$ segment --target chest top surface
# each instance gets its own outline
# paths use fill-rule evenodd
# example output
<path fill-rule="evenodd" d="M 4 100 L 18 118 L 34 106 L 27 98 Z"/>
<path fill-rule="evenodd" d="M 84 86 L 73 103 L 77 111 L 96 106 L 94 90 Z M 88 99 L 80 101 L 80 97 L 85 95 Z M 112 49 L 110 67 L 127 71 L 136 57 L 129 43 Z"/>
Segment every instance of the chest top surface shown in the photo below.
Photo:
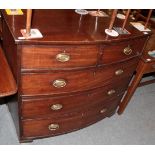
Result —
<path fill-rule="evenodd" d="M 5 10 L 2 10 L 2 14 L 5 21 L 14 39 L 16 44 L 92 44 L 101 43 L 116 42 L 122 40 L 126 40 L 144 36 L 145 35 L 141 32 L 140 32 L 133 27 L 128 23 L 126 27 L 126 29 L 131 33 L 127 35 L 120 35 L 117 37 L 109 37 L 109 36 L 105 34 L 105 28 L 106 30 L 109 26 L 110 21 L 110 17 L 95 17 L 88 14 L 86 15 L 80 15 L 75 12 L 75 10 L 51 10 L 45 9 L 47 10 L 33 10 L 32 19 L 32 24 L 31 28 L 35 28 L 39 29 L 43 36 L 43 38 L 39 39 L 35 39 L 21 40 L 17 38 L 22 36 L 20 31 L 21 29 L 25 29 L 26 21 L 26 10 L 23 10 L 24 14 L 25 15 L 17 15 L 11 16 L 6 14 Z M 122 26 L 123 22 L 124 21 L 116 18 L 114 26 Z"/>

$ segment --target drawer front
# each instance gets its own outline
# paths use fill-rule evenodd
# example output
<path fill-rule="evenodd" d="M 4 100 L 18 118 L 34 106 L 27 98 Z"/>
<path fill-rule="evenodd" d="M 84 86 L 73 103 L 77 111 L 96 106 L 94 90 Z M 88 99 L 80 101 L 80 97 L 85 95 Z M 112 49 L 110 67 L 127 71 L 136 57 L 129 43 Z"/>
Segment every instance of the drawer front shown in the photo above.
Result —
<path fill-rule="evenodd" d="M 21 85 L 22 95 L 28 96 L 37 95 L 49 95 L 62 94 L 87 90 L 99 87 L 106 85 L 110 83 L 114 80 L 119 80 L 124 77 L 130 77 L 133 72 L 134 71 L 137 64 L 137 59 L 133 59 L 132 61 L 127 61 L 124 63 L 120 63 L 116 65 L 112 65 L 102 68 L 95 70 L 80 71 L 60 72 L 38 73 L 22 74 L 21 80 L 22 84 Z"/>
<path fill-rule="evenodd" d="M 23 46 L 22 51 L 22 56 L 21 65 L 23 69 L 61 69 L 78 67 L 82 67 L 95 66 L 97 62 L 98 49 L 97 46 L 84 46 L 80 45 L 82 46 L 60 46 L 56 47 L 52 46 L 48 47 L 38 46 L 27 47 L 29 46 Z"/>
<path fill-rule="evenodd" d="M 23 133 L 23 137 L 36 137 L 53 136 L 69 132 L 85 127 L 102 119 L 109 115 L 113 110 L 114 112 L 119 102 L 119 100 L 115 99 L 111 101 L 109 101 L 105 104 L 102 104 L 101 102 L 100 106 L 89 109 L 83 113 L 80 113 L 75 115 L 71 117 L 57 118 L 52 118 L 32 120 L 23 120 L 22 123 Z"/>
<path fill-rule="evenodd" d="M 106 100 L 113 99 L 111 98 L 117 97 L 121 97 L 123 93 L 126 89 L 128 85 L 129 81 L 129 79 L 121 79 L 123 80 L 116 82 L 118 83 L 110 83 L 112 84 L 101 88 L 96 89 L 92 91 L 89 91 L 85 93 L 70 96 L 58 97 L 43 98 L 33 99 L 23 99 L 22 102 L 22 107 L 21 105 L 22 110 L 21 114 L 23 118 L 33 118 L 46 117 L 49 115 L 52 117 L 59 117 L 63 115 L 70 115 L 71 113 L 75 113 L 80 112 L 90 107 L 99 103 L 99 102 L 103 102 Z"/>
<path fill-rule="evenodd" d="M 111 45 L 113 44 L 108 45 L 110 46 L 106 45 L 108 46 L 103 46 L 101 49 L 103 53 L 101 60 L 101 64 L 109 64 L 113 63 L 118 62 L 129 59 L 138 55 L 141 53 L 146 40 L 145 37 L 144 39 L 134 40 L 133 40 L 129 42 L 124 42 Z"/>

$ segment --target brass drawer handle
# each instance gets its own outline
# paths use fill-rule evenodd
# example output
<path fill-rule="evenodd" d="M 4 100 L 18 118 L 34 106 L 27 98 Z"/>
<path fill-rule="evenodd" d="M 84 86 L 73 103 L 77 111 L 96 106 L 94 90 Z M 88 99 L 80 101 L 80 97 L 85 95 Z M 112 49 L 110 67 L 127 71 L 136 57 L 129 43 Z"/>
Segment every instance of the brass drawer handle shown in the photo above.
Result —
<path fill-rule="evenodd" d="M 56 60 L 60 62 L 66 62 L 70 60 L 70 55 L 66 53 L 60 53 L 56 55 Z"/>
<path fill-rule="evenodd" d="M 132 50 L 129 45 L 128 47 L 124 48 L 123 53 L 126 55 L 130 55 L 132 52 Z"/>
<path fill-rule="evenodd" d="M 67 83 L 66 82 L 64 79 L 58 79 L 54 81 L 53 82 L 53 86 L 57 88 L 61 88 L 66 86 Z"/>
<path fill-rule="evenodd" d="M 63 106 L 60 104 L 53 104 L 51 107 L 52 110 L 56 111 L 62 109 Z"/>
<path fill-rule="evenodd" d="M 123 74 L 124 71 L 121 69 L 115 71 L 115 75 L 119 75 Z"/>
<path fill-rule="evenodd" d="M 110 96 L 116 93 L 116 92 L 113 88 L 112 90 L 110 90 L 106 93 Z"/>
<path fill-rule="evenodd" d="M 50 124 L 48 127 L 48 128 L 50 131 L 54 131 L 59 129 L 59 125 L 57 124 Z"/>
<path fill-rule="evenodd" d="M 105 113 L 107 110 L 107 108 L 102 108 L 104 109 L 100 110 L 100 113 Z"/>

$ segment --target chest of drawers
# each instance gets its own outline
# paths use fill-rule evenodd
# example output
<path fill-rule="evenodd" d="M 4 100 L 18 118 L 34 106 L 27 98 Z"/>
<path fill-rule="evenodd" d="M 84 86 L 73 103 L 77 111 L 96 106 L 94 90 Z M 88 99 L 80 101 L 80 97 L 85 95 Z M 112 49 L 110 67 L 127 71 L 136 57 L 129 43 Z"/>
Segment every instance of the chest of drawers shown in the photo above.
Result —
<path fill-rule="evenodd" d="M 12 17 L 6 15 L 3 10 L 3 45 L 7 58 L 17 82 L 18 86 L 17 103 L 8 106 L 14 119 L 19 136 L 20 142 L 31 141 L 36 138 L 53 136 L 69 132 L 83 128 L 87 126 L 114 114 L 126 90 L 134 72 L 138 62 L 138 58 L 142 52 L 148 36 L 141 33 L 129 26 L 128 28 L 131 34 L 118 37 L 119 38 L 107 38 L 100 27 L 103 25 L 103 31 L 109 23 L 109 18 L 102 18 L 99 24 L 100 24 L 98 31 L 92 36 L 93 28 L 84 24 L 79 32 L 78 25 L 79 16 L 72 10 L 35 10 L 33 26 L 38 26 L 44 37 L 43 39 L 25 40 L 19 40 L 17 36 L 20 36 L 19 29 L 23 27 L 24 22 L 21 16 L 13 17 L 16 19 L 14 25 L 12 22 Z M 41 14 L 47 16 L 48 21 L 53 21 L 43 26 L 42 24 L 38 25 L 37 21 L 42 22 Z M 95 18 L 88 15 L 84 17 L 84 20 L 89 23 L 93 22 Z M 64 25 L 57 19 L 58 17 L 63 19 Z"/>

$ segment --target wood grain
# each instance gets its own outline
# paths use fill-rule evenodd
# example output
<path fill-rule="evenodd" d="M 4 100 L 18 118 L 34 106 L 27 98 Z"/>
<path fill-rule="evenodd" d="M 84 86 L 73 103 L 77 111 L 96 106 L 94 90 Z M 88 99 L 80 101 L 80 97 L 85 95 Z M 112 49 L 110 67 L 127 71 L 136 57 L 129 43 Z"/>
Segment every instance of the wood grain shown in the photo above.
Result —
<path fill-rule="evenodd" d="M 100 120 L 104 118 L 113 111 L 115 111 L 115 109 L 120 99 L 116 99 L 108 101 L 107 102 L 106 104 L 102 104 L 102 101 L 98 107 L 93 107 L 82 113 L 80 113 L 76 114 L 71 117 L 55 118 L 38 119 L 28 120 L 24 120 L 22 121 L 23 127 L 23 136 L 28 138 L 29 137 L 34 137 L 53 136 L 62 134 L 68 132 L 74 131 L 87 126 Z M 59 129 L 51 131 L 47 127 L 51 124 L 57 124 L 59 125 Z M 104 109 L 107 109 L 107 111 L 103 113 L 99 112 Z"/>
<path fill-rule="evenodd" d="M 98 47 L 93 45 L 85 45 L 87 46 L 82 45 L 80 46 L 36 46 L 38 47 L 30 46 L 23 46 L 22 51 L 22 59 L 21 61 L 22 65 L 22 69 L 61 69 L 61 68 L 65 69 L 70 68 L 74 69 L 76 67 L 81 67 L 96 66 L 97 62 L 98 54 Z M 63 53 L 64 53 L 69 55 L 70 57 L 69 61 L 63 62 L 58 61 L 56 58 L 57 55 Z"/>
<path fill-rule="evenodd" d="M 15 126 L 19 134 L 19 140 L 22 142 L 27 142 L 37 138 L 53 136 L 70 132 L 90 125 L 106 117 L 112 116 L 115 112 L 135 70 L 139 61 L 139 57 L 143 51 L 144 44 L 150 34 L 145 35 L 128 24 L 127 23 L 126 28 L 130 33 L 130 35 L 120 35 L 115 38 L 107 36 L 104 31 L 109 25 L 110 19 L 109 17 L 101 18 L 100 17 L 96 24 L 96 18 L 89 15 L 89 14 L 81 17 L 73 10 L 34 10 L 33 14 L 32 27 L 39 29 L 43 36 L 41 39 L 33 39 L 21 40 L 17 37 L 21 37 L 20 29 L 25 29 L 26 13 L 26 9 L 23 16 L 7 16 L 5 10 L 2 10 L 2 22 L 3 48 L 7 59 L 18 85 L 17 101 L 10 105 L 9 108 L 16 124 Z M 60 62 L 55 59 L 58 53 L 66 53 L 70 55 L 70 60 L 66 62 Z M 66 87 L 57 88 L 53 86 L 53 82 L 58 79 L 62 79 L 66 80 Z M 52 123 L 58 123 L 60 126 L 59 130 L 54 131 L 49 131 L 48 126 Z M 63 104 L 63 109 L 56 111 L 51 111 L 50 107 L 54 104 Z M 130 55 L 124 55 L 122 50 L 129 45 L 133 51 Z M 122 27 L 122 20 L 116 18 L 115 22 L 115 26 Z M 108 91 L 112 92 L 111 96 L 107 95 Z M 120 72 L 122 74 L 115 74 Z"/>
<path fill-rule="evenodd" d="M 132 34 L 128 35 L 119 35 L 117 38 L 113 37 L 109 37 L 105 34 L 104 30 L 108 28 L 111 19 L 109 18 L 99 18 L 98 22 L 97 23 L 97 31 L 95 30 L 95 26 L 96 18 L 92 16 L 88 15 L 82 16 L 81 23 L 79 26 L 80 16 L 80 15 L 76 13 L 75 14 L 75 10 L 62 10 L 56 9 L 58 10 L 50 9 L 52 10 L 46 9 L 39 9 L 41 10 L 36 9 L 34 10 L 33 11 L 33 16 L 32 27 L 35 28 L 39 29 L 43 36 L 43 38 L 41 39 L 37 39 L 21 40 L 17 37 L 21 36 L 20 29 L 24 29 L 25 27 L 26 15 L 26 10 L 23 10 L 24 14 L 23 16 L 8 16 L 5 11 L 6 10 L 1 11 L 4 17 L 6 21 L 7 19 L 7 25 L 9 25 L 10 31 L 15 39 L 16 44 L 43 44 L 45 45 L 50 44 L 48 45 L 55 44 L 89 44 L 97 44 L 113 42 L 118 42 L 121 40 L 126 40 L 136 38 L 144 37 L 144 34 L 133 27 L 128 23 L 127 22 L 126 29 Z M 117 26 L 121 27 L 122 25 L 122 20 L 121 20 L 117 18 L 115 20 L 115 26 Z M 146 35 L 147 36 L 150 34 Z"/>
<path fill-rule="evenodd" d="M 108 84 L 111 83 L 111 80 L 119 80 L 124 77 L 128 77 L 132 75 L 137 64 L 137 59 L 133 59 L 132 61 L 128 61 L 109 66 L 105 66 L 104 68 L 92 69 L 81 71 L 62 71 L 42 73 L 28 73 L 22 74 L 21 81 L 21 88 L 22 92 L 21 92 L 23 96 L 44 95 L 64 94 L 73 92 L 84 91 L 95 88 L 103 86 Z M 54 81 L 58 79 L 64 79 L 66 83 L 66 86 L 59 88 L 53 86 Z M 123 74 L 119 76 L 115 75 L 115 72 L 120 69 L 124 70 L 123 71 Z"/>
<path fill-rule="evenodd" d="M 17 86 L 14 78 L 11 71 L 6 59 L 2 49 L 0 46 L 0 97 L 2 97 L 12 95 L 16 93 L 17 91 Z"/>
<path fill-rule="evenodd" d="M 126 89 L 127 85 L 128 86 L 129 81 L 130 80 L 125 78 L 120 81 L 116 83 L 111 83 L 111 84 L 101 88 L 95 89 L 91 91 L 88 91 L 78 94 L 71 95 L 67 96 L 42 98 L 28 99 L 23 99 L 22 102 L 22 117 L 26 119 L 26 118 L 30 118 L 49 117 L 47 116 L 54 117 L 62 117 L 65 115 L 69 115 L 72 113 L 83 111 L 94 105 L 96 105 L 96 108 L 99 102 L 105 102 L 105 100 L 109 100 L 115 97 L 116 99 L 116 97 L 120 98 Z M 55 111 L 51 109 L 51 106 L 56 104 L 61 104 L 63 108 Z M 108 95 L 108 91 L 110 91 L 111 90 L 115 90 L 115 93 L 111 95 Z"/>

